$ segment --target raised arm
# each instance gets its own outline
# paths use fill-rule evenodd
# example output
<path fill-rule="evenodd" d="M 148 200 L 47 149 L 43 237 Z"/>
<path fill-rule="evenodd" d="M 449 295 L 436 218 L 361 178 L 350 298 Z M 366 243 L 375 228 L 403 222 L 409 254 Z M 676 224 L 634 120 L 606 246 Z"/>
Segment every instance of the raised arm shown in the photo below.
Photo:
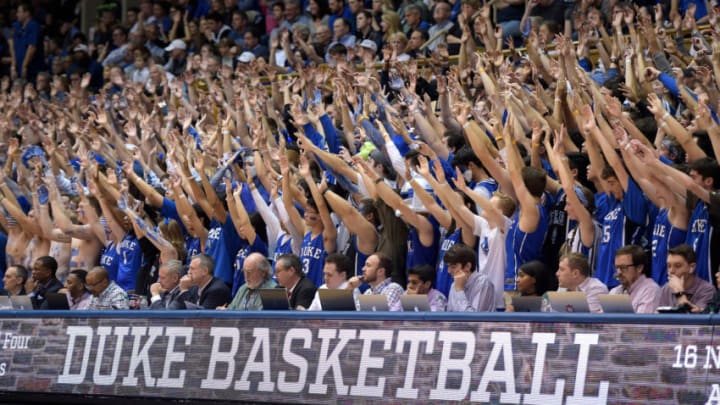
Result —
<path fill-rule="evenodd" d="M 329 253 L 335 252 L 336 246 L 337 231 L 331 217 L 326 203 L 324 198 L 311 175 L 308 162 L 304 156 L 301 157 L 300 173 L 305 179 L 307 183 L 321 219 L 323 226 L 323 242 L 325 250 Z"/>

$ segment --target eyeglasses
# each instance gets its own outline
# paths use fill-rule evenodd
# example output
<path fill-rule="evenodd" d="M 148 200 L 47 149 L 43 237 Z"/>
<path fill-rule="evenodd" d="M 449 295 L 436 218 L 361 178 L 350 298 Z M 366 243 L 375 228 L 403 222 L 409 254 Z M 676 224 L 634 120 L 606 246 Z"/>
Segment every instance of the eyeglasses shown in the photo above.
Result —
<path fill-rule="evenodd" d="M 636 265 L 632 264 L 628 265 L 617 265 L 616 264 L 615 269 L 621 272 L 625 272 L 628 269 L 632 267 L 636 267 Z"/>

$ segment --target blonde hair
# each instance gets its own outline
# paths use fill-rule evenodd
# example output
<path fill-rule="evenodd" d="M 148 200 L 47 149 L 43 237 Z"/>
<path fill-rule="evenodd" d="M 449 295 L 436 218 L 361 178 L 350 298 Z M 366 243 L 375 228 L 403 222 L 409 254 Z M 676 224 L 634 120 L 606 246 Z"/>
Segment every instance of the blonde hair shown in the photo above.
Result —
<path fill-rule="evenodd" d="M 516 204 L 514 200 L 508 195 L 501 192 L 496 192 L 492 195 L 499 200 L 499 204 L 501 209 L 504 216 L 510 218 L 514 213 L 516 209 Z"/>
<path fill-rule="evenodd" d="M 381 19 L 381 21 L 385 22 L 387 26 L 387 30 L 383 36 L 383 40 L 387 41 L 393 33 L 401 32 L 401 20 L 399 14 L 393 11 L 388 10 L 383 12 Z"/>
<path fill-rule="evenodd" d="M 167 223 L 163 221 L 160 222 L 159 227 L 160 232 L 165 239 L 172 244 L 176 251 L 179 259 L 181 262 L 185 260 L 186 250 L 184 238 L 181 226 L 176 220 L 170 219 Z"/>

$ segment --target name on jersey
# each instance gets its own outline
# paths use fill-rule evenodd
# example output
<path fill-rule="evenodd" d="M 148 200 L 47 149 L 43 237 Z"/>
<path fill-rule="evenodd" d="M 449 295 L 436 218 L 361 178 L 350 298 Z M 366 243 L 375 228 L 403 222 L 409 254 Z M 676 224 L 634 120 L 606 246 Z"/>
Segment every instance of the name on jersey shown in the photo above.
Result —
<path fill-rule="evenodd" d="M 322 255 L 323 249 L 311 246 L 305 246 L 301 248 L 300 256 L 303 258 L 307 258 L 320 259 Z"/>

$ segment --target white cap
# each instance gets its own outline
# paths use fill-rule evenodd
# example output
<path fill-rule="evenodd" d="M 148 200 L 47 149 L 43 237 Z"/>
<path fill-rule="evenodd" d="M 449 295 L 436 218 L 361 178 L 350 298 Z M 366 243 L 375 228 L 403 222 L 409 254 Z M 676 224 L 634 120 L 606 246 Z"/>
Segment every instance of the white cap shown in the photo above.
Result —
<path fill-rule="evenodd" d="M 246 51 L 241 53 L 237 60 L 240 62 L 244 63 L 248 63 L 253 61 L 257 58 L 256 57 L 252 52 Z"/>
<path fill-rule="evenodd" d="M 82 52 L 89 53 L 89 49 L 87 45 L 83 44 L 80 44 L 73 48 L 73 52 Z"/>
<path fill-rule="evenodd" d="M 183 50 L 187 50 L 187 46 L 185 42 L 181 39 L 174 39 L 165 49 L 165 51 L 170 52 L 177 49 Z"/>
<path fill-rule="evenodd" d="M 377 45 L 375 41 L 369 39 L 365 39 L 359 43 L 359 46 L 364 48 L 369 49 L 375 52 L 377 52 Z"/>

